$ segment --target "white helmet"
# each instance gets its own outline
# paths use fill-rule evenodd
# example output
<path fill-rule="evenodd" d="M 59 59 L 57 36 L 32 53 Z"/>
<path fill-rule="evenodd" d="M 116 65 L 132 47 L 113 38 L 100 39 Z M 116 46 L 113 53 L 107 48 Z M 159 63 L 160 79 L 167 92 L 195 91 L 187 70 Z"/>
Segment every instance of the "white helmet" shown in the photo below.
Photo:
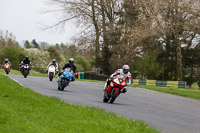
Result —
<path fill-rule="evenodd" d="M 123 69 L 124 74 L 127 74 L 129 72 L 130 68 L 128 65 L 123 65 L 122 69 Z"/>

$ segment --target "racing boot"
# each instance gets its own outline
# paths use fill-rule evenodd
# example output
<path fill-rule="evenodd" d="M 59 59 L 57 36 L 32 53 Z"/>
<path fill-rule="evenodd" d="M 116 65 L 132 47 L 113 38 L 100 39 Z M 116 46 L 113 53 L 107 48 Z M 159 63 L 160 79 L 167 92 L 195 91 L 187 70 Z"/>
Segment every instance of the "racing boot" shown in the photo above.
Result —
<path fill-rule="evenodd" d="M 127 88 L 125 86 L 124 89 L 123 88 L 122 93 L 126 93 L 127 92 Z"/>

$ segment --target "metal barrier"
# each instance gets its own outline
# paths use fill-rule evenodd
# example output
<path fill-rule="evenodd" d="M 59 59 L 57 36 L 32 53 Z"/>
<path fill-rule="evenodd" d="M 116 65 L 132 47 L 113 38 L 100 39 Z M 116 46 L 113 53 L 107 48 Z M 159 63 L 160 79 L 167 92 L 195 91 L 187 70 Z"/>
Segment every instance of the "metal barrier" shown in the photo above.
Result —
<path fill-rule="evenodd" d="M 133 79 L 132 83 L 136 85 L 150 85 L 154 86 L 169 87 L 182 88 L 186 88 L 186 82 L 184 81 L 168 81 L 154 80 L 145 80 Z"/>

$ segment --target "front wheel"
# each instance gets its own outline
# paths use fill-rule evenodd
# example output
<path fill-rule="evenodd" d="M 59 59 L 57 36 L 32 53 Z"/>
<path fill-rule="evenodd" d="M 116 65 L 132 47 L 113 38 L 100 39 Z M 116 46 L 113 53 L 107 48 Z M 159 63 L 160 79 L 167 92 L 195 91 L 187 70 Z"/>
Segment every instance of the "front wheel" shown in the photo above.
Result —
<path fill-rule="evenodd" d="M 49 77 L 50 81 L 52 81 L 54 74 L 53 73 L 49 73 Z"/>
<path fill-rule="evenodd" d="M 63 91 L 65 87 L 69 84 L 69 80 L 65 79 L 62 80 L 62 85 L 61 90 Z"/>
<path fill-rule="evenodd" d="M 9 72 L 10 71 L 6 70 L 6 74 L 9 74 Z"/>
<path fill-rule="evenodd" d="M 24 70 L 24 73 L 23 71 L 24 78 L 27 78 L 27 76 L 29 73 L 29 71 L 28 70 Z"/>
<path fill-rule="evenodd" d="M 110 98 L 109 103 L 113 103 L 117 97 L 119 93 L 119 90 L 115 89 L 112 93 Z"/>
<path fill-rule="evenodd" d="M 104 93 L 103 98 L 103 102 L 107 103 L 109 100 L 107 91 L 105 92 Z"/>

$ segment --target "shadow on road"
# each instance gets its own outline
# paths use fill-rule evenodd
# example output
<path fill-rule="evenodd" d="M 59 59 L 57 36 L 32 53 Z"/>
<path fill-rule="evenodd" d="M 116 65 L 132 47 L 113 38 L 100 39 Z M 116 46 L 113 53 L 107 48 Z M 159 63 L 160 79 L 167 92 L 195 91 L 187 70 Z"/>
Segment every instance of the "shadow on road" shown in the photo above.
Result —
<path fill-rule="evenodd" d="M 110 105 L 117 105 L 128 106 L 132 106 L 132 105 L 124 103 L 111 103 L 113 104 L 102 102 L 104 101 L 96 101 L 94 102 L 101 103 L 102 103 Z"/>

